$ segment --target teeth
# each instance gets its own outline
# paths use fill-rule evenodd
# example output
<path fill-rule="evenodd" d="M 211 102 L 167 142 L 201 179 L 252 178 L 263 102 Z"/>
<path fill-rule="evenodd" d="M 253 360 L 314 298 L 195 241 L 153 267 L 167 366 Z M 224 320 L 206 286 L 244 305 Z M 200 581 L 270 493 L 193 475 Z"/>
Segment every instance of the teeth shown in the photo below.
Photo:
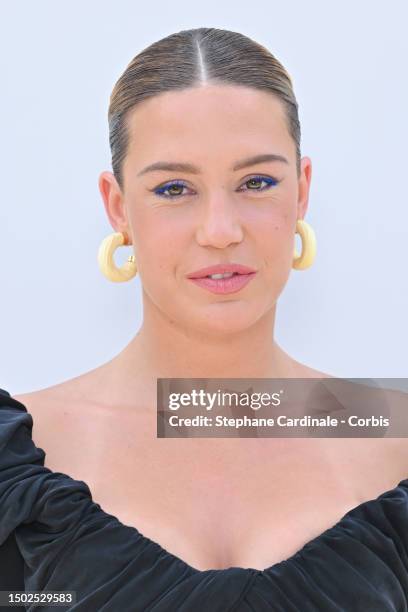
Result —
<path fill-rule="evenodd" d="M 212 279 L 217 279 L 228 278 L 232 276 L 233 276 L 234 273 L 226 273 L 222 274 L 217 274 L 209 275 L 208 277 Z"/>

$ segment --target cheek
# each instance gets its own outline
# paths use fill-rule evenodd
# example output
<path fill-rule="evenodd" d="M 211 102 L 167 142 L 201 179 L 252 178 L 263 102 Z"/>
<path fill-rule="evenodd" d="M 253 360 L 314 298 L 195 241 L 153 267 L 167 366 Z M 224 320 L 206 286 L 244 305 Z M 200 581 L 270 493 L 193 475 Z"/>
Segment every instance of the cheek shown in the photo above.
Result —
<path fill-rule="evenodd" d="M 294 238 L 293 229 L 294 219 L 292 219 L 292 215 L 288 213 L 284 213 L 273 217 L 263 224 L 259 236 L 262 249 L 265 265 L 274 276 L 285 278 L 290 270 L 292 262 L 294 247 Z"/>
<path fill-rule="evenodd" d="M 277 252 L 286 251 L 293 238 L 293 232 L 292 228 L 294 221 L 289 213 L 278 214 L 272 215 L 261 224 L 259 230 L 262 236 L 262 241 L 270 251 L 275 253 Z"/>
<path fill-rule="evenodd" d="M 177 236 L 173 234 L 162 224 L 155 224 L 148 226 L 142 226 L 144 231 L 138 231 L 136 239 L 136 258 L 139 263 L 141 276 L 145 284 L 152 287 L 160 288 L 165 291 L 166 286 L 170 286 L 174 280 L 175 270 L 183 255 L 183 250 L 180 246 L 181 243 Z"/>

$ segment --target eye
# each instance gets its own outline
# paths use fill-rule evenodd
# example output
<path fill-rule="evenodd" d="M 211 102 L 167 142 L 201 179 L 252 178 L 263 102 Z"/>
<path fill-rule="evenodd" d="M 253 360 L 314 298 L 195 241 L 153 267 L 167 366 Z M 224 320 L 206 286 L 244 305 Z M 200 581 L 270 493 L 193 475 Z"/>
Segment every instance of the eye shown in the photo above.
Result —
<path fill-rule="evenodd" d="M 243 191 L 264 191 L 269 189 L 273 186 L 277 185 L 280 181 L 273 177 L 257 175 L 249 178 L 244 184 L 245 185 L 251 184 L 251 188 L 247 189 Z M 256 187 L 256 185 L 263 182 L 267 185 L 261 188 Z M 242 191 L 242 189 L 239 190 Z"/>
<path fill-rule="evenodd" d="M 176 180 L 159 187 L 152 190 L 154 194 L 162 197 L 173 199 L 180 196 L 183 188 L 188 186 L 182 181 L 180 180 Z M 169 195 L 165 192 L 170 191 Z"/>

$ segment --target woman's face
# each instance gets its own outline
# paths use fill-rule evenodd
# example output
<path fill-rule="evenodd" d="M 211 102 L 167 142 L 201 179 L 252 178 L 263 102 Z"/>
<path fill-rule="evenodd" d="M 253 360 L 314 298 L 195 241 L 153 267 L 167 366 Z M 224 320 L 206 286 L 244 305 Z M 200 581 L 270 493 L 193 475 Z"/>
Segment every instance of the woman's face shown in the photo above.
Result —
<path fill-rule="evenodd" d="M 140 104 L 131 111 L 129 125 L 130 143 L 123 167 L 123 193 L 110 172 L 102 172 L 99 184 L 109 218 L 116 231 L 126 231 L 132 243 L 144 294 L 144 308 L 155 307 L 172 323 L 203 332 L 228 333 L 249 327 L 273 308 L 290 274 L 294 249 L 296 219 L 305 216 L 311 177 L 310 158 L 302 158 L 300 180 L 296 173 L 295 145 L 288 132 L 281 102 L 269 93 L 231 85 L 206 85 L 181 91 L 161 94 Z M 199 286 L 185 276 L 202 268 L 220 263 L 239 263 L 256 270 L 255 277 L 244 287 L 235 293 L 215 294 Z M 287 161 L 260 161 L 243 166 L 245 159 L 266 154 L 283 156 Z M 158 162 L 169 164 L 188 164 L 189 168 L 147 169 Z"/>

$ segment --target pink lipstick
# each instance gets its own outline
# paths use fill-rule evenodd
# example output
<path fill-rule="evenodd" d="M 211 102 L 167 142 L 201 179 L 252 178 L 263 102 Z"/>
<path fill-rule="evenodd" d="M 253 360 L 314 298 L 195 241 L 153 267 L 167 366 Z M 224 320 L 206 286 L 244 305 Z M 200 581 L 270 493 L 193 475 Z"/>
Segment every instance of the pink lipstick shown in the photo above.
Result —
<path fill-rule="evenodd" d="M 225 294 L 234 293 L 240 290 L 248 284 L 256 274 L 256 270 L 240 264 L 218 264 L 210 267 L 203 268 L 195 272 L 188 274 L 186 277 L 199 286 L 212 292 L 218 294 Z M 229 276 L 219 277 L 222 275 L 227 275 Z M 210 277 L 215 274 L 215 278 Z"/>

